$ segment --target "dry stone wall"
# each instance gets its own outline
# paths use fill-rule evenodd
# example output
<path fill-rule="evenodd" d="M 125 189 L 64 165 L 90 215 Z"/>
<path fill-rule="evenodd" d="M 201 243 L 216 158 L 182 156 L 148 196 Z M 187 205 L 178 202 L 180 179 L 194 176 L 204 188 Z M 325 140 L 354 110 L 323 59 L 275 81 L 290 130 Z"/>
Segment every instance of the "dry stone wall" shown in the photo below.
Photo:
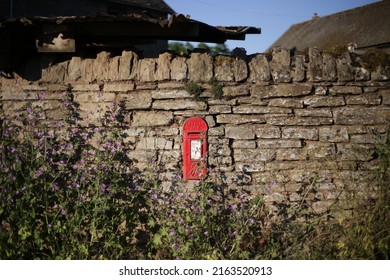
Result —
<path fill-rule="evenodd" d="M 309 49 L 308 53 L 292 55 L 287 49 L 275 48 L 271 53 L 248 56 L 213 56 L 203 52 L 194 52 L 188 57 L 176 56 L 170 53 L 163 53 L 156 59 L 140 59 L 135 53 L 124 51 L 121 56 L 112 57 L 106 52 L 99 53 L 96 59 L 85 59 L 78 57 L 41 69 L 39 81 L 29 81 L 17 75 L 12 79 L 1 78 L 1 95 L 3 108 L 6 113 L 17 110 L 25 100 L 44 103 L 49 121 L 62 121 L 67 113 L 61 101 L 62 92 L 71 87 L 82 118 L 78 125 L 90 127 L 109 106 L 123 106 L 124 118 L 123 141 L 134 168 L 147 171 L 152 160 L 157 163 L 159 177 L 166 186 L 175 183 L 187 183 L 176 178 L 182 174 L 182 125 L 187 118 L 198 115 L 208 122 L 208 163 L 210 170 L 207 180 L 231 186 L 243 187 L 264 194 L 267 202 L 300 201 L 307 187 L 314 187 L 316 191 L 311 198 L 313 211 L 322 212 L 341 194 L 344 184 L 353 181 L 362 185 L 370 183 L 370 175 L 377 165 L 374 149 L 375 144 L 385 139 L 390 119 L 390 65 L 379 65 L 372 70 L 359 59 L 347 53 L 338 58 L 317 49 Z M 199 96 L 194 96 L 188 86 L 189 82 L 201 86 L 204 92 Z M 46 91 L 46 101 L 38 101 L 38 94 Z"/>

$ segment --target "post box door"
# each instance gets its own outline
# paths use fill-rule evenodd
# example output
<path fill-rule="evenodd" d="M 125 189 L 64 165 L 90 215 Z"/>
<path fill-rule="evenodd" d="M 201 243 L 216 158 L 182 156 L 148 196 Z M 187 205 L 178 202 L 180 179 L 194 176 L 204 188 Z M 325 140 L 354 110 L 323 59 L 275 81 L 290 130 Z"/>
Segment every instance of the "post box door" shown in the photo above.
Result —
<path fill-rule="evenodd" d="M 206 122 L 202 119 L 198 117 L 194 117 L 185 121 L 183 125 L 183 178 L 190 180 L 198 180 L 206 177 L 207 173 L 207 133 L 208 127 Z"/>

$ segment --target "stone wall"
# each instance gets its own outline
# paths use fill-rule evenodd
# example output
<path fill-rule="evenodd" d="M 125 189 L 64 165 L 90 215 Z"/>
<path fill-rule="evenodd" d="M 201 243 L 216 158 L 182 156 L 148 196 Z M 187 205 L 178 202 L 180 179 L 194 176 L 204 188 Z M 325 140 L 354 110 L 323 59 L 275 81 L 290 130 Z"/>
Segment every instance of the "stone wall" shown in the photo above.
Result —
<path fill-rule="evenodd" d="M 163 53 L 156 59 L 140 59 L 134 52 L 123 52 L 121 56 L 112 57 L 104 51 L 94 59 L 76 57 L 39 70 L 34 76 L 42 76 L 38 81 L 29 81 L 16 74 L 12 79 L 1 78 L 0 91 L 5 112 L 19 108 L 26 101 L 43 102 L 49 121 L 63 120 L 66 113 L 60 96 L 70 85 L 82 118 L 78 125 L 90 127 L 108 106 L 122 104 L 125 113 L 123 135 L 128 155 L 133 161 L 133 167 L 142 170 L 148 169 L 153 159 L 158 163 L 158 175 L 165 185 L 171 184 L 182 172 L 182 124 L 188 117 L 199 116 L 208 122 L 208 162 L 210 169 L 208 180 L 223 184 L 248 188 L 255 192 L 264 193 L 268 202 L 300 201 L 308 185 L 316 189 L 311 198 L 313 210 L 323 212 L 340 194 L 344 183 L 353 181 L 362 185 L 370 183 L 370 174 L 377 164 L 374 148 L 376 142 L 384 141 L 390 119 L 390 65 L 379 64 L 373 68 L 362 59 L 348 53 L 338 57 L 310 48 L 308 53 L 291 55 L 289 51 L 277 47 L 267 54 L 226 56 L 212 57 L 209 53 L 195 52 L 188 57 L 178 57 L 169 53 Z M 188 87 L 189 81 L 204 88 L 200 97 L 195 97 Z M 46 101 L 38 101 L 38 96 L 42 91 L 46 92 Z"/>

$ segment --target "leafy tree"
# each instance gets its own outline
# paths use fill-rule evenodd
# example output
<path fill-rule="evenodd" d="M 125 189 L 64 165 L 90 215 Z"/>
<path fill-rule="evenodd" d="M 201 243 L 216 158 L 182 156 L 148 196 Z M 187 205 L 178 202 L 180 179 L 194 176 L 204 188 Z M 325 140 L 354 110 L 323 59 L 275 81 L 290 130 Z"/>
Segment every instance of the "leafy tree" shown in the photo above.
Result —
<path fill-rule="evenodd" d="M 184 43 L 176 42 L 173 42 L 169 43 L 169 49 L 180 55 L 185 55 L 187 54 L 195 48 L 202 48 L 207 50 L 212 54 L 214 55 L 219 54 L 232 54 L 232 50 L 231 50 L 227 47 L 225 43 L 220 44 L 216 44 L 213 46 L 208 44 L 202 43 L 200 43 L 195 46 L 192 44 L 188 42 Z"/>

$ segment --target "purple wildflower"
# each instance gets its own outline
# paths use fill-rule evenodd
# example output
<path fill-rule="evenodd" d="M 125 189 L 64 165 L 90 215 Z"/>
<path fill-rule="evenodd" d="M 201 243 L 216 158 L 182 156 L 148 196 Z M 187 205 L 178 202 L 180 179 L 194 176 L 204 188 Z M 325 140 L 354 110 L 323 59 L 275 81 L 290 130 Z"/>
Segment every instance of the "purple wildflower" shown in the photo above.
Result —
<path fill-rule="evenodd" d="M 63 209 L 61 209 L 60 213 L 61 215 L 65 215 L 66 213 L 67 212 Z"/>
<path fill-rule="evenodd" d="M 46 93 L 44 92 L 42 92 L 38 94 L 38 99 L 40 100 L 44 100 L 46 96 Z"/>
<path fill-rule="evenodd" d="M 41 169 L 37 169 L 39 170 L 36 172 L 36 176 L 38 177 L 42 176 L 43 172 Z"/>
<path fill-rule="evenodd" d="M 248 220 L 250 224 L 253 224 L 254 223 L 254 219 L 253 218 L 249 218 L 249 220 Z"/>
<path fill-rule="evenodd" d="M 205 236 L 208 236 L 209 234 L 208 230 L 207 232 L 206 230 L 204 233 Z"/>
<path fill-rule="evenodd" d="M 157 194 L 152 194 L 151 197 L 152 200 L 156 200 L 157 198 Z"/>

